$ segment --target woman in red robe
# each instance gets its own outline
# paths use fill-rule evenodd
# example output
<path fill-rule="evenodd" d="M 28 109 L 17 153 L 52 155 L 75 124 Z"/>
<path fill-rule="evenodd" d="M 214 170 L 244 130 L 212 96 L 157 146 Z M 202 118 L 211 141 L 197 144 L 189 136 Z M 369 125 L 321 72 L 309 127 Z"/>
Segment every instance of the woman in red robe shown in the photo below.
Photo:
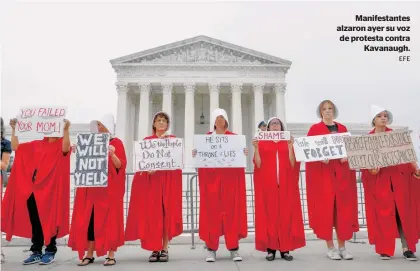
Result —
<path fill-rule="evenodd" d="M 69 130 L 70 124 L 69 120 L 64 120 L 63 138 L 50 137 L 21 144 L 15 134 L 16 118 L 10 121 L 12 129 L 11 146 L 16 153 L 12 169 L 2 205 L 2 232 L 6 233 L 6 240 L 10 241 L 13 236 L 31 238 L 32 244 L 30 250 L 32 254 L 23 261 L 24 265 L 39 263 L 45 265 L 51 264 L 55 259 L 55 255 L 57 251 L 56 239 L 66 236 L 69 232 L 70 186 L 70 145 Z M 46 247 L 45 253 L 41 253 L 45 243 Z"/>
<path fill-rule="evenodd" d="M 409 180 L 403 175 L 410 164 L 403 164 L 394 166 L 366 170 L 362 170 L 362 179 L 364 188 L 366 212 L 368 235 L 370 244 L 375 245 L 375 251 L 379 254 L 381 259 L 388 260 L 394 255 L 395 249 L 395 239 L 399 237 L 401 240 L 404 257 L 408 260 L 418 260 L 414 253 L 416 250 L 417 237 L 414 226 L 414 216 L 411 207 L 409 185 Z M 372 125 L 374 128 L 369 134 L 393 131 L 386 126 L 392 123 L 393 117 L 391 112 L 377 106 L 371 106 Z"/>
<path fill-rule="evenodd" d="M 200 195 L 199 237 L 205 242 L 208 251 L 207 262 L 214 262 L 216 259 L 216 252 L 219 246 L 219 238 L 224 235 L 227 249 L 229 250 L 234 261 L 242 261 L 242 257 L 239 254 L 239 240 L 247 236 L 246 190 L 244 168 L 198 168 L 198 176 Z M 227 115 L 225 110 L 219 108 L 212 112 L 212 118 L 215 130 L 206 134 L 215 134 L 236 135 L 228 130 L 229 124 Z M 193 150 L 193 156 L 196 156 L 196 150 Z M 248 150 L 244 149 L 245 154 L 248 155 Z"/>
<path fill-rule="evenodd" d="M 345 241 L 351 239 L 354 233 L 359 231 L 356 174 L 355 170 L 350 170 L 348 163 L 346 159 L 327 160 L 320 162 L 306 162 L 306 187 L 308 208 L 309 224 L 318 238 L 325 240 L 328 248 L 327 257 L 333 260 L 339 260 L 343 259 L 350 260 L 354 257 L 349 253 L 345 247 Z M 343 133 L 347 132 L 347 128 L 343 125 L 334 121 L 338 115 L 338 109 L 330 100 L 324 100 L 318 105 L 317 112 L 318 117 L 322 119 L 319 123 L 312 125 L 309 130 L 307 136 L 311 136 L 324 135 L 332 133 Z M 338 245 L 338 250 L 335 248 L 333 240 L 333 228 L 335 228 Z"/>
<path fill-rule="evenodd" d="M 135 174 L 132 185 L 129 209 L 125 234 L 125 240 L 132 241 L 140 239 L 142 248 L 152 252 L 148 262 L 166 262 L 169 260 L 168 247 L 168 242 L 173 238 L 180 235 L 183 231 L 182 204 L 182 170 L 157 170 L 159 171 L 138 172 Z M 153 135 L 143 139 L 145 140 L 169 138 L 175 138 L 175 136 L 167 134 L 170 124 L 170 119 L 168 114 L 164 112 L 159 112 L 154 115 L 152 123 Z"/>
<path fill-rule="evenodd" d="M 275 259 L 276 251 L 279 250 L 282 258 L 288 261 L 293 260 L 293 256 L 289 255 L 289 251 L 304 247 L 306 243 L 302 214 L 302 209 L 300 196 L 299 181 L 300 163 L 296 162 L 293 149 L 293 139 L 288 141 L 259 141 L 256 137 L 253 141 L 254 151 L 254 166 L 255 208 L 255 245 L 257 250 L 267 252 L 266 260 L 271 261 Z M 278 117 L 272 117 L 267 124 L 267 131 L 284 131 L 284 126 Z"/>
<path fill-rule="evenodd" d="M 96 251 L 96 256 L 101 257 L 108 253 L 104 265 L 108 266 L 116 264 L 115 253 L 118 247 L 124 245 L 124 227 L 123 198 L 125 193 L 126 171 L 126 166 L 127 162 L 125 150 L 123 143 L 120 139 L 114 136 L 114 119 L 112 115 L 106 115 L 99 121 L 95 120 L 90 123 L 90 133 L 110 133 L 108 165 L 108 187 L 80 187 L 76 189 L 76 194 L 75 198 L 70 232 L 68 245 L 74 251 L 78 251 L 80 261 L 79 266 L 84 266 L 94 262 L 93 252 Z"/>

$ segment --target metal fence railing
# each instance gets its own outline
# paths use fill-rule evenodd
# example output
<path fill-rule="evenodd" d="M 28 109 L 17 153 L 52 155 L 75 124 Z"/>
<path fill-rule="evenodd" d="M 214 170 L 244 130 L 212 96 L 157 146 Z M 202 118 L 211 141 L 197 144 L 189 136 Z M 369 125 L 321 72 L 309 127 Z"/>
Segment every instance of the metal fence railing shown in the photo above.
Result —
<path fill-rule="evenodd" d="M 183 223 L 184 233 L 188 233 L 191 234 L 192 246 L 194 246 L 194 241 L 198 231 L 199 211 L 200 199 L 198 183 L 198 177 L 197 173 L 183 173 L 182 209 L 183 217 Z M 246 172 L 246 188 L 247 208 L 248 228 L 250 232 L 254 232 L 255 227 L 254 188 L 253 177 L 253 172 Z M 303 221 L 306 229 L 309 229 L 305 179 L 305 171 L 301 169 L 299 181 L 300 193 L 303 217 Z M 357 185 L 359 221 L 360 227 L 366 227 L 366 221 L 364 199 L 364 193 L 361 181 L 360 180 L 360 172 L 357 172 Z M 125 221 L 128 214 L 128 210 L 134 173 L 126 173 L 126 190 L 124 198 L 124 211 Z M 72 185 L 70 196 L 70 217 L 72 213 L 75 194 L 76 189 Z M 74 174 L 71 172 L 71 183 L 73 183 Z"/>

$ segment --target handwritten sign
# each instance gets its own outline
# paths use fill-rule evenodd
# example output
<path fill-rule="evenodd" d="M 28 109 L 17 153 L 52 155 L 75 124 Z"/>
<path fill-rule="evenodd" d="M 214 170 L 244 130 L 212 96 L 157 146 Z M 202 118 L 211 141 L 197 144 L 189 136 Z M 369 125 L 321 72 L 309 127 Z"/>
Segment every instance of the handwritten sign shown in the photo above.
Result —
<path fill-rule="evenodd" d="M 194 135 L 194 145 L 197 152 L 193 160 L 194 168 L 246 168 L 246 157 L 243 150 L 246 148 L 246 139 L 244 135 Z"/>
<path fill-rule="evenodd" d="M 20 109 L 19 114 L 17 118 L 16 129 L 16 136 L 21 137 L 37 137 L 41 136 L 46 137 L 63 137 L 64 119 L 67 113 L 67 109 L 62 107 L 26 107 Z"/>
<path fill-rule="evenodd" d="M 411 134 L 411 139 L 413 143 L 413 146 L 415 150 L 417 159 L 417 164 L 419 167 L 420 169 L 420 132 L 416 130 L 414 130 Z"/>
<path fill-rule="evenodd" d="M 166 138 L 164 139 L 157 139 L 145 140 L 134 142 L 134 153 L 135 151 L 134 167 L 135 171 L 143 171 L 172 170 L 183 169 L 183 139 L 179 138 Z"/>
<path fill-rule="evenodd" d="M 108 183 L 108 145 L 109 147 L 110 134 L 104 133 L 84 133 L 84 134 L 77 134 L 76 157 L 75 182 L 75 187 L 107 187 Z"/>
<path fill-rule="evenodd" d="M 380 168 L 402 164 L 418 161 L 417 160 L 409 130 L 400 130 L 397 131 L 378 133 L 368 135 L 356 136 L 345 138 L 345 147 L 347 151 L 348 161 L 351 169 L 365 169 Z"/>
<path fill-rule="evenodd" d="M 259 131 L 256 136 L 256 138 L 260 141 L 273 141 L 290 140 L 290 131 Z"/>
<path fill-rule="evenodd" d="M 294 148 L 296 159 L 297 161 L 306 162 L 313 162 L 318 161 L 339 159 L 347 157 L 344 141 L 344 138 L 350 136 L 350 133 L 337 133 L 333 134 L 295 138 L 294 141 Z"/>

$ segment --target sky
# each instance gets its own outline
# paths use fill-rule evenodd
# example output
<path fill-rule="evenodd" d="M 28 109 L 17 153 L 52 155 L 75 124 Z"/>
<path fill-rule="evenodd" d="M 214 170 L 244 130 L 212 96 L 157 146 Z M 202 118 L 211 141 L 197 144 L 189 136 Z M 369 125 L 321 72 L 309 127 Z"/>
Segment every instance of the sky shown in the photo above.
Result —
<path fill-rule="evenodd" d="M 119 4 L 94 1 L 90 4 L 70 3 L 38 3 L 41 1 L 13 1 L 7 0 L 0 3 L 1 89 L 1 116 L 7 121 L 16 115 L 20 107 L 33 106 L 63 105 L 68 107 L 68 119 L 73 123 L 86 123 L 109 112 L 116 115 L 117 108 L 116 75 L 108 60 L 200 35 L 204 35 L 292 61 L 291 68 L 286 76 L 286 122 L 314 122 L 318 120 L 314 111 L 321 100 L 330 99 L 338 106 L 340 114 L 338 121 L 343 122 L 370 123 L 369 105 L 376 104 L 390 110 L 394 116 L 394 124 L 420 129 L 419 103 L 420 99 L 420 3 L 408 2 L 374 2 L 370 3 L 352 2 L 265 2 L 161 3 Z M 348 32 L 337 32 L 338 25 L 411 26 L 411 32 L 382 32 L 378 35 L 410 36 L 411 41 L 396 43 L 409 46 L 411 52 L 364 52 L 364 44 L 379 45 L 390 45 L 384 42 L 343 42 L 338 39 L 343 34 L 350 36 L 376 35 L 378 33 Z M 355 22 L 355 15 L 375 15 L 410 16 L 410 22 Z M 410 56 L 411 62 L 399 62 L 400 55 Z"/>

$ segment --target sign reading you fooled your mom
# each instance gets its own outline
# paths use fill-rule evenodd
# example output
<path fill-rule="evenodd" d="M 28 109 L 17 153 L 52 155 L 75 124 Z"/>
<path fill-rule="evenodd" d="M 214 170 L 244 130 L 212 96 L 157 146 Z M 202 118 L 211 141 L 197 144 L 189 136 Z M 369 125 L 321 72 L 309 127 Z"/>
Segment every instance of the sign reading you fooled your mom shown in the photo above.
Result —
<path fill-rule="evenodd" d="M 354 136 L 345 138 L 345 144 L 349 165 L 351 169 L 367 169 L 380 168 L 418 161 L 417 160 L 416 155 L 410 134 L 410 131 L 406 130 L 395 130 L 397 131 L 369 134 L 371 135 Z"/>
<path fill-rule="evenodd" d="M 76 157 L 75 182 L 75 187 L 106 187 L 108 184 L 108 151 L 110 136 L 108 133 L 84 133 L 84 134 L 77 134 Z"/>
<path fill-rule="evenodd" d="M 315 136 L 302 137 L 294 139 L 294 148 L 296 160 L 300 162 L 309 162 L 338 159 L 344 158 L 347 156 L 344 142 L 344 138 L 349 137 L 351 133 L 338 133 L 334 134 L 331 134 Z"/>
<path fill-rule="evenodd" d="M 147 171 L 168 170 L 172 170 L 183 169 L 183 140 L 180 138 L 166 138 L 162 139 L 157 139 L 145 140 L 134 142 L 134 149 L 135 153 L 134 166 L 135 171 Z"/>
<path fill-rule="evenodd" d="M 20 109 L 19 114 L 17 118 L 16 129 L 16 136 L 21 137 L 19 136 L 36 137 L 40 136 L 51 137 L 63 137 L 64 119 L 67 113 L 67 108 L 63 107 L 26 107 Z"/>
<path fill-rule="evenodd" d="M 246 157 L 243 150 L 246 148 L 246 140 L 244 135 L 194 135 L 194 147 L 197 152 L 193 160 L 194 166 L 196 168 L 246 168 Z"/>

